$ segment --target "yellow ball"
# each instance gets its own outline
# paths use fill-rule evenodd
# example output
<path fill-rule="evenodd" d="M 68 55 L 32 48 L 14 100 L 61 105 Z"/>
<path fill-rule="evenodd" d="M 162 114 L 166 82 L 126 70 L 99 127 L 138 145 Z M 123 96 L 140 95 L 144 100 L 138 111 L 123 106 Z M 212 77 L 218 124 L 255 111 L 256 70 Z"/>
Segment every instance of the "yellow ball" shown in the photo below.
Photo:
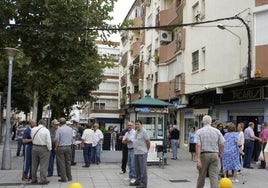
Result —
<path fill-rule="evenodd" d="M 70 183 L 69 188 L 83 188 L 82 184 L 78 183 L 79 182 L 75 182 L 71 184 Z"/>
<path fill-rule="evenodd" d="M 222 178 L 220 181 L 220 188 L 232 188 L 232 181 L 228 178 Z"/>

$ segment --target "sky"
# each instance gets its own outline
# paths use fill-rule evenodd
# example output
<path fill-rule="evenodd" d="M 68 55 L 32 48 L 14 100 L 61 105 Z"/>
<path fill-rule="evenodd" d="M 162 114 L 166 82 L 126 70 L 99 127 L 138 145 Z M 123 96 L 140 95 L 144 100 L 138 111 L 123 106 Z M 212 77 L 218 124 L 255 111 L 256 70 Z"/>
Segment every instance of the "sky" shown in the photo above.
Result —
<path fill-rule="evenodd" d="M 126 16 L 129 10 L 133 4 L 135 0 L 118 0 L 115 5 L 114 10 L 111 15 L 114 17 L 114 20 L 110 23 L 114 24 L 118 24 L 122 23 Z M 113 35 L 109 38 L 113 41 L 119 42 L 120 41 L 120 37 L 119 33 L 115 35 Z"/>

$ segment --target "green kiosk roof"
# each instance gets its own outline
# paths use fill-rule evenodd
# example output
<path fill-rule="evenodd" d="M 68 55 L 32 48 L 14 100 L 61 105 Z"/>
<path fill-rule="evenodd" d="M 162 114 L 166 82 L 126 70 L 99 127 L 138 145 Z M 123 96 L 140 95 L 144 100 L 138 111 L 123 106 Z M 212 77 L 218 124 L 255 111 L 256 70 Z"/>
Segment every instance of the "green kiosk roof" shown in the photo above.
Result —
<path fill-rule="evenodd" d="M 172 105 L 171 103 L 165 102 L 157 99 L 151 98 L 152 97 L 148 94 L 150 94 L 150 90 L 148 89 L 145 91 L 146 95 L 144 98 L 137 100 L 129 104 L 129 105 L 134 107 L 137 106 L 147 106 L 162 107 L 166 107 Z"/>

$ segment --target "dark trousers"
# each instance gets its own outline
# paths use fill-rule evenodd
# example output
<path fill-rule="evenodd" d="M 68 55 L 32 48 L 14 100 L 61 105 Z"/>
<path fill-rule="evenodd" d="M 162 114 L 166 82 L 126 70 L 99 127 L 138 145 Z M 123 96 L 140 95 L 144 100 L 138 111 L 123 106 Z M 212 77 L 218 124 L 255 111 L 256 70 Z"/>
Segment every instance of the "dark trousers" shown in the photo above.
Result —
<path fill-rule="evenodd" d="M 56 153 L 54 149 L 52 149 L 50 155 L 49 161 L 48 172 L 48 176 L 53 176 L 54 166 L 54 162 L 56 158 Z M 57 173 L 58 177 L 60 174 L 60 170 L 59 165 L 57 159 L 56 161 Z"/>
<path fill-rule="evenodd" d="M 262 162 L 261 160 L 261 168 L 265 169 L 266 167 L 266 163 L 264 159 Z M 262 149 L 263 153 L 264 155 L 264 149 L 267 143 L 268 142 L 264 142 L 262 145 L 261 151 Z M 266 160 L 267 160 L 267 159 L 266 158 Z"/>
<path fill-rule="evenodd" d="M 245 152 L 244 158 L 244 162 L 243 166 L 246 167 L 251 167 L 251 161 L 254 148 L 254 141 L 250 140 L 245 140 L 244 147 L 244 154 Z"/>
<path fill-rule="evenodd" d="M 30 144 L 25 144 L 25 151 L 24 155 L 23 168 L 23 177 L 21 178 L 31 178 L 32 176 L 31 171 L 32 155 L 32 145 Z"/>
<path fill-rule="evenodd" d="M 123 172 L 126 172 L 126 167 L 128 159 L 128 149 L 126 145 L 123 145 L 122 148 L 122 155 L 121 168 Z"/>
<path fill-rule="evenodd" d="M 148 154 L 147 153 L 145 154 L 136 154 L 135 157 L 135 165 L 136 175 L 137 179 L 136 180 L 141 186 L 146 187 L 147 187 L 148 176 L 147 171 L 147 158 Z"/>
<path fill-rule="evenodd" d="M 91 163 L 91 156 L 92 148 L 92 144 L 89 144 L 85 143 L 84 146 L 83 150 L 83 154 L 85 165 L 90 165 Z"/>
<path fill-rule="evenodd" d="M 72 149 L 71 162 L 71 164 L 74 164 L 75 162 L 75 155 L 76 145 L 74 144 L 73 143 L 71 147 Z"/>

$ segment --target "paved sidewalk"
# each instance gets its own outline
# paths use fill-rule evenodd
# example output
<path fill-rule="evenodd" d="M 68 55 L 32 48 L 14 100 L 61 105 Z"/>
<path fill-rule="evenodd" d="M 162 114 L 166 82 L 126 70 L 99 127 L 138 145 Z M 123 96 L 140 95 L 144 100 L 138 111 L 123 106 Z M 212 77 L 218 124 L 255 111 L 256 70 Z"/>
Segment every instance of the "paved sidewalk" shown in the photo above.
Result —
<path fill-rule="evenodd" d="M 16 141 L 11 141 L 12 157 L 12 170 L 0 170 L 0 188 L 31 188 L 35 187 L 38 188 L 42 187 L 49 188 L 68 188 L 71 183 L 74 182 L 80 182 L 83 186 L 83 188 L 121 188 L 129 187 L 128 177 L 128 174 L 119 174 L 120 170 L 121 151 L 102 151 L 102 163 L 98 165 L 92 165 L 88 168 L 82 168 L 83 162 L 81 149 L 76 151 L 76 157 L 77 165 L 72 167 L 73 181 L 71 182 L 63 183 L 58 182 L 59 177 L 55 176 L 47 178 L 51 182 L 47 185 L 32 185 L 21 181 L 22 165 L 23 157 L 15 157 L 16 145 Z M 169 160 L 172 154 L 168 153 L 168 159 L 167 164 L 162 169 L 157 165 L 148 165 L 148 188 L 195 188 L 197 176 L 196 163 L 190 160 L 190 155 L 186 148 L 179 148 L 179 160 Z M 259 188 L 268 187 L 268 171 L 261 169 L 245 169 L 243 172 L 246 180 L 245 184 L 239 183 L 234 183 L 233 188 L 243 187 L 246 188 Z M 3 144 L 0 144 L 0 159 L 2 162 L 2 156 Z M 210 187 L 208 178 L 207 177 L 205 188 L 209 188 Z M 239 178 L 242 182 L 242 177 L 240 174 Z M 169 181 L 174 179 L 174 182 Z"/>

